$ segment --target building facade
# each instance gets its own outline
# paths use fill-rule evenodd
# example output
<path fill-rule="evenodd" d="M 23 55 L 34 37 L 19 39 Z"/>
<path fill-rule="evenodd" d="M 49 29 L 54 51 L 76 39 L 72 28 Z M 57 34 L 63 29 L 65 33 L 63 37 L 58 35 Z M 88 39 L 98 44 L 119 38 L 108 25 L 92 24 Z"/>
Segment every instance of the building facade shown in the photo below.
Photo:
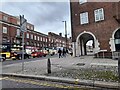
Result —
<path fill-rule="evenodd" d="M 71 0 L 70 4 L 71 12 L 71 18 L 72 34 L 73 52 L 73 54 L 74 56 L 87 55 L 86 44 L 88 41 L 92 40 L 93 44 L 93 52 L 96 57 L 103 57 L 114 58 L 116 54 L 119 56 L 120 48 L 120 2 L 87 2 L 87 0 L 76 0 L 76 2 L 74 2 Z"/>
<path fill-rule="evenodd" d="M 21 51 L 22 49 L 22 32 L 20 30 L 20 21 L 19 17 L 14 17 L 16 16 L 9 15 L 3 12 L 0 12 L 0 35 L 1 33 L 0 38 L 0 44 L 3 51 L 4 53 L 4 50 L 9 52 L 14 51 Z M 25 47 L 24 45 L 26 52 L 31 52 L 39 49 L 43 49 L 42 48 L 47 46 L 47 42 L 48 36 L 45 34 L 38 32 L 34 30 L 34 25 L 31 24 L 27 22 L 27 31 L 25 33 L 25 39 L 24 37 L 25 43 Z"/>
<path fill-rule="evenodd" d="M 20 51 L 22 50 L 22 32 L 20 30 L 20 18 L 18 17 L 13 16 L 5 13 L 4 12 L 0 12 L 0 48 L 3 52 Z M 27 23 L 27 27 L 26 25 L 27 31 L 25 32 L 24 39 L 25 45 L 24 47 L 26 52 L 29 53 L 30 53 L 37 50 L 42 50 L 49 47 L 50 48 L 55 49 L 57 47 L 65 47 L 66 43 L 65 41 L 65 37 L 60 36 L 51 32 L 47 35 L 34 30 L 34 25 L 29 23 L 28 21 Z M 67 39 L 68 41 L 67 46 L 68 48 L 70 44 L 71 46 L 71 39 Z"/>
<path fill-rule="evenodd" d="M 59 35 L 52 32 L 48 32 L 48 38 L 49 42 L 48 47 L 51 48 L 58 48 L 63 47 L 64 48 L 71 49 L 72 47 L 72 39 L 71 38 L 67 38 L 67 42 L 66 39 L 66 38 L 62 36 L 62 33 L 59 33 Z"/>

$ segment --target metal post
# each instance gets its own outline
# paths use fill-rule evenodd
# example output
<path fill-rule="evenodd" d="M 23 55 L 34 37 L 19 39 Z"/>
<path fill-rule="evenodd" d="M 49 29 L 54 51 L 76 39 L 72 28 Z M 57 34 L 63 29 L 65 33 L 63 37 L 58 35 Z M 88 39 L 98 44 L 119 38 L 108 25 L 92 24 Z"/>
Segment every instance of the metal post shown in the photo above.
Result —
<path fill-rule="evenodd" d="M 47 66 L 47 71 L 49 75 L 51 72 L 51 63 L 49 57 L 48 59 Z"/>
<path fill-rule="evenodd" d="M 120 56 L 118 59 L 118 68 L 119 80 L 119 84 L 120 82 Z"/>
<path fill-rule="evenodd" d="M 22 71 L 24 71 L 24 60 L 23 62 L 24 58 L 24 32 L 22 32 Z"/>
<path fill-rule="evenodd" d="M 24 60 L 23 62 L 24 58 L 24 44 L 25 46 L 24 41 L 24 34 L 26 31 L 27 20 L 24 18 L 24 14 L 23 16 L 20 16 L 20 29 L 22 33 L 22 71 L 24 71 Z"/>
<path fill-rule="evenodd" d="M 65 20 L 65 33 L 66 45 L 66 51 L 67 49 L 67 25 Z"/>
<path fill-rule="evenodd" d="M 66 21 L 61 21 L 65 23 L 65 35 L 66 47 L 66 51 L 67 49 L 67 25 Z"/>

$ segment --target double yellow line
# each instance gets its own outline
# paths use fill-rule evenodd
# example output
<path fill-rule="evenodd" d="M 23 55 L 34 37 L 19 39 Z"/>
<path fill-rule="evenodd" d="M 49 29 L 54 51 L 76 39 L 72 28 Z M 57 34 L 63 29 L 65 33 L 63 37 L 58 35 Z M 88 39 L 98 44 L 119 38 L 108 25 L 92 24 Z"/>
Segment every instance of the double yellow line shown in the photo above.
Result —
<path fill-rule="evenodd" d="M 91 90 L 89 89 L 83 89 L 82 87 L 78 86 L 77 86 L 72 85 L 74 86 L 67 85 L 69 84 L 65 85 L 59 84 L 52 82 L 54 83 L 50 83 L 48 80 L 48 82 L 46 81 L 42 81 L 42 82 L 30 80 L 28 79 L 29 80 L 18 79 L 17 77 L 17 79 L 10 77 L 4 77 L 3 79 L 12 81 L 17 82 L 29 84 L 37 85 L 50 87 L 57 88 L 62 88 L 66 89 L 64 88 L 68 89 L 81 90 Z"/>

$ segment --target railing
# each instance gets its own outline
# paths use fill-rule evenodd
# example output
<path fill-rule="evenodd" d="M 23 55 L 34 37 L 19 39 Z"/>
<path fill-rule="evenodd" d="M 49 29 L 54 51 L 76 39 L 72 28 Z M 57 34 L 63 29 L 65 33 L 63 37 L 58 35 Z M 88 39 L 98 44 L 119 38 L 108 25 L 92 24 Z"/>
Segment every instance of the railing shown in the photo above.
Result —
<path fill-rule="evenodd" d="M 118 59 L 120 56 L 120 52 L 113 52 L 112 55 L 113 59 Z"/>

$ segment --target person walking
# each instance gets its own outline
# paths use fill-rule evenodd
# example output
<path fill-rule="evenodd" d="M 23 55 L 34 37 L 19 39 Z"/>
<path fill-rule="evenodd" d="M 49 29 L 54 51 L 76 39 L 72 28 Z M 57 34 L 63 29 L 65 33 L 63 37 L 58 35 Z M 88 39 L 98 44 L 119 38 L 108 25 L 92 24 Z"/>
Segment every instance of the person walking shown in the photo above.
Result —
<path fill-rule="evenodd" d="M 63 52 L 63 57 L 66 57 L 66 51 L 63 47 L 63 51 L 62 54 Z"/>
<path fill-rule="evenodd" d="M 59 56 L 59 58 L 62 57 L 61 54 L 62 52 L 60 48 L 59 48 L 58 52 Z"/>

